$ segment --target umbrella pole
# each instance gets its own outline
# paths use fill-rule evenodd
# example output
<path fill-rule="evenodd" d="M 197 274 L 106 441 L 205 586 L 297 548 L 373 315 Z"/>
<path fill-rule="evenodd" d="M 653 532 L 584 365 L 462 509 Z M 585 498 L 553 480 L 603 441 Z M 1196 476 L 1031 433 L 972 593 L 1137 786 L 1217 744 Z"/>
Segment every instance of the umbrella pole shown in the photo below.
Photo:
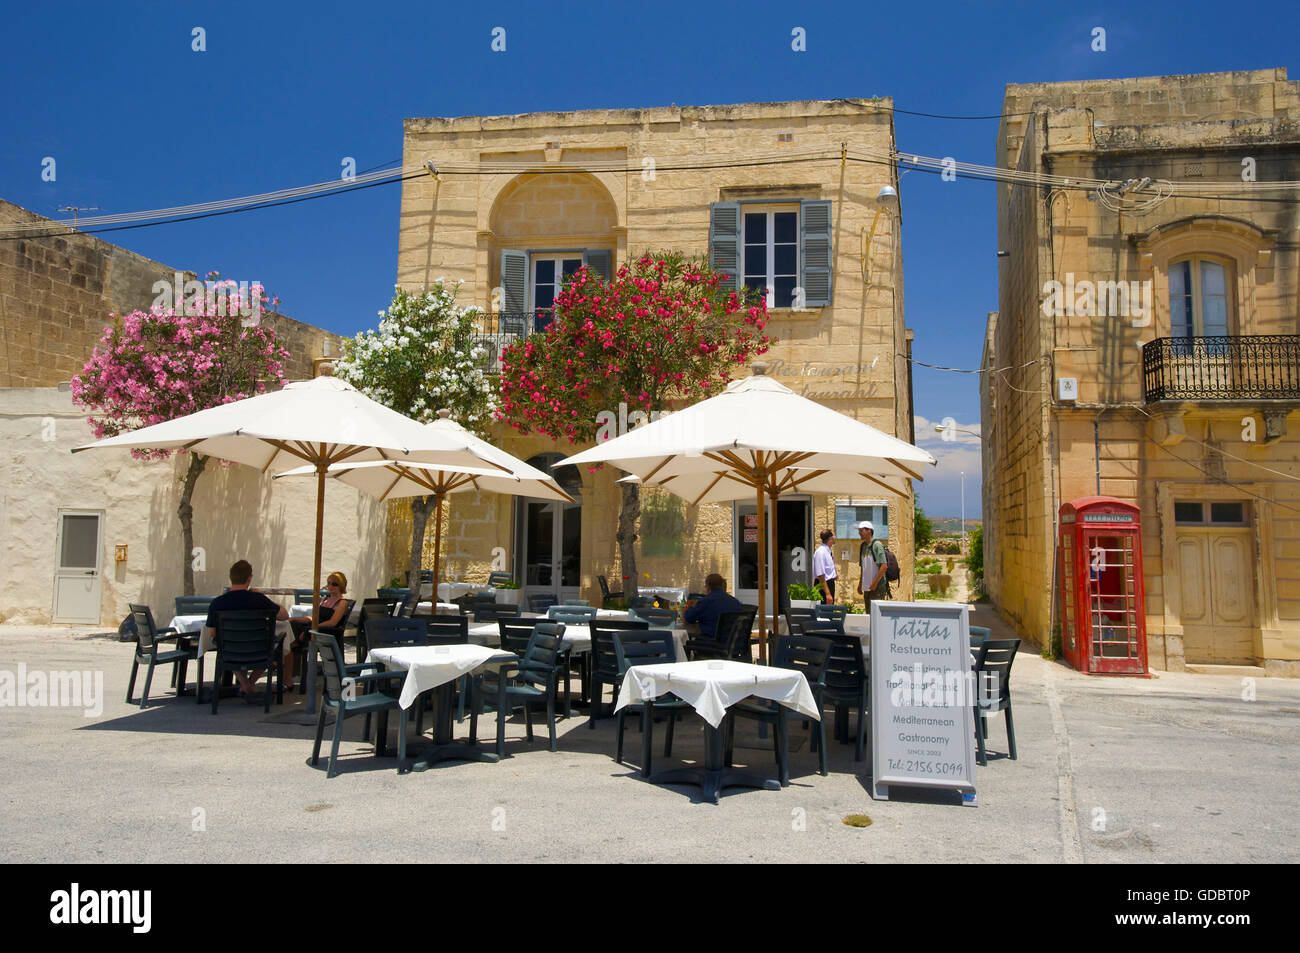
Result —
<path fill-rule="evenodd" d="M 433 604 L 433 615 L 437 615 L 440 552 L 441 530 L 441 516 L 444 494 L 435 492 L 435 550 L 433 563 L 431 600 Z M 416 589 L 418 593 L 419 584 L 417 579 Z"/>
<path fill-rule="evenodd" d="M 758 530 L 757 535 L 758 613 L 759 635 L 759 662 L 765 664 L 767 659 L 766 642 L 766 563 L 765 559 L 766 537 L 766 513 L 763 483 L 760 481 L 757 487 L 757 512 Z"/>
<path fill-rule="evenodd" d="M 778 502 L 778 495 L 774 493 L 770 497 L 771 521 L 771 548 L 773 572 L 773 599 L 771 632 L 775 634 L 779 633 L 780 595 L 782 591 L 781 564 L 778 535 L 779 531 L 779 525 L 777 516 Z"/>
<path fill-rule="evenodd" d="M 314 626 L 319 626 L 320 584 L 322 565 L 323 524 L 325 487 L 327 463 L 317 463 L 317 498 L 314 555 L 314 571 L 312 595 L 312 617 L 314 621 Z"/>

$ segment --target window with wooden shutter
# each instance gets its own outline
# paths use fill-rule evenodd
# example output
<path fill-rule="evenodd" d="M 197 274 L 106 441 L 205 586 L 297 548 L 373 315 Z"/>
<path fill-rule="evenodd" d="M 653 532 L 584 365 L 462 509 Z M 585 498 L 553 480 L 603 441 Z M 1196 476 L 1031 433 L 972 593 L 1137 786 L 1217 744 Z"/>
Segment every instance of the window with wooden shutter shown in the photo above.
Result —
<path fill-rule="evenodd" d="M 826 200 L 803 200 L 801 204 L 800 286 L 804 292 L 803 306 L 808 307 L 823 307 L 831 305 L 832 295 L 831 201 Z"/>
<path fill-rule="evenodd" d="M 740 204 L 733 202 L 718 202 L 711 205 L 709 245 L 709 261 L 711 269 L 724 275 L 720 288 L 729 291 L 737 290 L 739 286 L 739 257 L 741 241 Z"/>

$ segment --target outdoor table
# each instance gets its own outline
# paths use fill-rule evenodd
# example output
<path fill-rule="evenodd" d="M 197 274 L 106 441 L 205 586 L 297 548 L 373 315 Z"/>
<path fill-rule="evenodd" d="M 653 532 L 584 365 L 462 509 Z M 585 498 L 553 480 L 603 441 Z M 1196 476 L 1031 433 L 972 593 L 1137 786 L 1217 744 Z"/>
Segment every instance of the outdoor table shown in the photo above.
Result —
<path fill-rule="evenodd" d="M 665 598 L 675 604 L 680 605 L 685 603 L 689 594 L 689 589 L 685 587 L 645 586 L 638 586 L 638 594 L 643 595 L 648 595 Z"/>
<path fill-rule="evenodd" d="M 493 587 L 483 584 L 455 582 L 443 582 L 438 584 L 438 597 L 440 602 L 449 602 L 462 596 L 482 593 L 495 594 Z M 425 585 L 421 590 L 421 597 L 432 596 L 432 584 L 426 584 L 429 591 L 425 592 Z"/>
<path fill-rule="evenodd" d="M 207 653 L 215 649 L 215 643 L 207 634 L 205 627 L 207 617 L 206 613 L 174 616 L 168 625 L 177 631 L 187 645 L 195 644 L 197 635 L 196 659 Z M 276 620 L 276 634 L 280 641 L 282 656 L 287 657 L 291 652 L 290 629 L 287 621 Z M 184 667 L 178 677 L 177 696 L 189 695 L 184 686 Z M 202 686 L 198 681 L 196 672 L 196 692 L 201 692 Z M 269 691 L 272 679 L 268 672 L 267 681 Z"/>
<path fill-rule="evenodd" d="M 663 785 L 686 783 L 700 786 L 702 797 L 716 804 L 721 790 L 731 785 L 778 790 L 780 782 L 725 768 L 722 726 L 732 705 L 750 696 L 769 699 L 820 721 L 820 712 L 805 677 L 801 672 L 728 660 L 702 660 L 698 661 L 633 666 L 629 668 L 623 680 L 615 711 L 635 702 L 648 701 L 670 692 L 692 706 L 706 721 L 706 763 L 704 768 L 678 769 L 659 773 L 650 780 Z"/>
<path fill-rule="evenodd" d="M 445 645 L 396 647 L 370 650 L 365 662 L 383 665 L 388 670 L 399 669 L 407 672 L 399 698 L 401 709 L 409 709 L 424 691 L 434 690 L 435 723 L 433 745 L 426 748 L 412 766 L 412 771 L 423 771 L 442 760 L 468 760 L 496 763 L 498 756 L 468 743 L 454 741 L 452 735 L 452 688 L 458 679 L 487 664 L 509 662 L 518 658 L 511 653 L 478 645 Z M 405 715 L 399 720 L 400 730 L 406 731 Z"/>
<path fill-rule="evenodd" d="M 168 625 L 182 635 L 199 635 L 198 644 L 198 654 L 204 654 L 215 649 L 215 644 L 205 631 L 206 614 L 174 616 Z M 290 633 L 289 622 L 279 619 L 276 623 L 276 634 L 282 637 L 287 637 Z M 286 640 L 284 654 L 289 654 L 288 642 Z"/>

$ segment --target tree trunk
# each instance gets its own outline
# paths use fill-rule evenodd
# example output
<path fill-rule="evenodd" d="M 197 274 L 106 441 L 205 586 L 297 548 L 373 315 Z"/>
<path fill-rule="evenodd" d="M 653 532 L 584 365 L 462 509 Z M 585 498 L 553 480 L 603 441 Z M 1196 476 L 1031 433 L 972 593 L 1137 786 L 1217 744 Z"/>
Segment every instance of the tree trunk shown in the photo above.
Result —
<path fill-rule="evenodd" d="M 623 581 L 622 590 L 629 601 L 638 595 L 638 580 L 636 558 L 637 523 L 640 512 L 639 483 L 624 483 L 620 484 L 622 492 L 622 503 L 620 507 L 616 537 L 618 543 Z"/>
<path fill-rule="evenodd" d="M 190 463 L 183 479 L 182 492 L 177 512 L 182 526 L 183 560 L 183 595 L 190 596 L 195 595 L 194 566 L 193 510 L 191 502 L 193 491 L 198 478 L 205 468 L 208 457 L 194 452 L 190 457 Z"/>
<path fill-rule="evenodd" d="M 434 505 L 434 495 L 410 497 L 410 504 L 412 515 L 412 536 L 409 572 L 410 600 L 411 604 L 417 604 L 419 600 L 423 547 L 428 519 Z M 432 599 L 436 606 L 437 594 L 433 593 Z"/>

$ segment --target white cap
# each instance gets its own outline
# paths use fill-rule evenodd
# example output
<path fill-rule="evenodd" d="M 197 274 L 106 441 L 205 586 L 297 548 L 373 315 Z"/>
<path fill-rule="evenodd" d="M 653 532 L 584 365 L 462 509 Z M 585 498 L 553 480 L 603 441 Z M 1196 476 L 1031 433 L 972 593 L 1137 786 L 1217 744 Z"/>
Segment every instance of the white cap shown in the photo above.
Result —
<path fill-rule="evenodd" d="M 858 530 L 865 529 L 870 530 L 874 533 L 874 528 L 873 524 L 869 521 L 861 521 L 858 525 Z"/>

